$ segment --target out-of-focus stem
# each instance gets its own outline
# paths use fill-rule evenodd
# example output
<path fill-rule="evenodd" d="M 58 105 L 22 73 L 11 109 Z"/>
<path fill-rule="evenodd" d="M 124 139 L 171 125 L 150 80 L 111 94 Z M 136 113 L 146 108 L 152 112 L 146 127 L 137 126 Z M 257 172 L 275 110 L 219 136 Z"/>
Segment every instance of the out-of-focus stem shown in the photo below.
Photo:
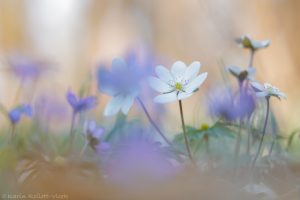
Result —
<path fill-rule="evenodd" d="M 138 96 L 137 98 L 136 98 L 144 112 L 147 118 L 150 123 L 163 139 L 168 145 L 172 146 L 172 144 L 168 139 L 163 133 L 154 121 L 150 115 L 143 102 Z"/>
<path fill-rule="evenodd" d="M 261 139 L 259 145 L 258 150 L 253 161 L 252 165 L 252 169 L 254 168 L 257 160 L 260 154 L 261 149 L 263 141 L 266 131 L 267 124 L 269 116 L 269 103 L 270 105 L 269 101 L 270 97 L 266 97 L 267 107 L 266 111 L 266 115 L 264 125 Z"/>
<path fill-rule="evenodd" d="M 255 50 L 250 50 L 250 58 L 248 67 L 253 67 L 253 63 L 254 59 Z"/>
<path fill-rule="evenodd" d="M 16 134 L 15 135 L 16 125 L 12 123 L 11 126 L 11 142 L 13 142 Z"/>
<path fill-rule="evenodd" d="M 76 114 L 73 110 L 71 123 L 70 130 L 70 141 L 69 152 L 71 153 L 73 152 L 73 148 L 75 136 L 74 127 Z"/>
<path fill-rule="evenodd" d="M 185 143 L 186 148 L 188 153 L 188 155 L 192 163 L 195 164 L 195 162 L 191 153 L 191 151 L 189 143 L 188 138 L 186 131 L 184 119 L 182 104 L 182 102 L 183 101 L 179 100 L 179 104 L 181 119 L 182 126 L 183 132 Z"/>
<path fill-rule="evenodd" d="M 240 148 L 241 138 L 242 122 L 242 116 L 238 116 L 240 117 L 239 122 L 239 126 L 237 135 L 237 139 L 235 149 L 235 154 L 234 159 L 236 163 L 239 156 Z M 239 100 L 239 105 L 238 105 L 241 111 L 242 107 L 242 101 L 243 85 L 243 81 L 239 81 L 239 90 L 240 94 L 238 95 L 240 95 Z"/>

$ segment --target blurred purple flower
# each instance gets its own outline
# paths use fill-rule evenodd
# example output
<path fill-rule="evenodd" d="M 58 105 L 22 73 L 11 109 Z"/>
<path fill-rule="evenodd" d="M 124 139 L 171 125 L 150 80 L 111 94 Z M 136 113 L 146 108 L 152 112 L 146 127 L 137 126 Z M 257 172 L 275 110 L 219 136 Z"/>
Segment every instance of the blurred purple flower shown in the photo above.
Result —
<path fill-rule="evenodd" d="M 240 93 L 235 94 L 229 87 L 223 86 L 224 87 L 219 87 L 214 90 L 208 95 L 208 99 L 207 100 L 209 113 L 214 117 L 218 117 L 226 120 L 231 121 L 235 120 L 239 118 L 243 118 L 251 115 L 252 113 L 255 109 L 256 104 L 255 99 L 252 93 L 248 91 L 244 91 Z"/>
<path fill-rule="evenodd" d="M 175 173 L 175 167 L 171 163 L 167 156 L 167 152 L 161 148 L 159 144 L 155 142 L 152 138 L 141 132 L 135 132 L 135 131 L 127 134 L 126 138 L 121 138 L 112 151 L 112 155 L 106 166 L 107 171 L 108 175 L 108 179 L 115 184 L 117 184 L 127 188 L 128 189 L 135 189 L 146 184 L 151 184 L 159 182 L 164 180 L 168 178 Z"/>
<path fill-rule="evenodd" d="M 138 56 L 134 51 L 130 51 L 127 55 L 125 59 L 119 58 L 115 58 L 112 62 L 111 71 L 107 70 L 101 65 L 98 71 L 98 87 L 100 91 L 104 93 L 113 97 L 106 107 L 104 113 L 105 116 L 111 116 L 117 114 L 120 110 L 126 115 L 129 111 L 133 104 L 134 100 L 139 94 L 141 90 L 141 82 L 150 74 L 151 68 L 149 64 L 151 62 L 151 58 L 144 63 L 140 61 Z"/>
<path fill-rule="evenodd" d="M 105 142 L 103 137 L 104 135 L 104 128 L 100 127 L 97 127 L 97 125 L 95 121 L 86 121 L 84 125 L 84 133 L 87 139 L 88 143 L 95 151 L 99 153 L 109 149 L 110 146 L 109 143 Z"/>
<path fill-rule="evenodd" d="M 80 98 L 76 96 L 73 92 L 69 90 L 67 93 L 66 97 L 68 102 L 71 106 L 73 110 L 74 113 L 82 112 L 93 108 L 96 107 L 97 103 L 97 101 L 96 97 L 92 96 L 87 97 L 83 98 Z"/>
<path fill-rule="evenodd" d="M 9 56 L 8 62 L 10 67 L 9 70 L 18 77 L 22 80 L 35 79 L 36 79 L 42 75 L 45 71 L 49 69 L 49 63 L 44 62 L 39 60 L 35 60 L 25 56 L 19 55 L 14 55 L 10 57 Z"/>
<path fill-rule="evenodd" d="M 15 108 L 10 111 L 9 110 L 8 116 L 10 120 L 10 121 L 13 125 L 17 124 L 20 120 L 22 115 L 29 116 L 27 117 L 32 117 L 32 109 L 30 105 L 21 105 Z"/>

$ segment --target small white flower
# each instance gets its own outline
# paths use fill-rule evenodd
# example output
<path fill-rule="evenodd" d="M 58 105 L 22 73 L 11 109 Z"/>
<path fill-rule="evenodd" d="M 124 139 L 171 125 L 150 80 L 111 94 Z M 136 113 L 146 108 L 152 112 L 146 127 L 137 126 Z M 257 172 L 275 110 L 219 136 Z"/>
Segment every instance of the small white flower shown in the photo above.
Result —
<path fill-rule="evenodd" d="M 255 82 L 251 82 L 252 87 L 253 87 L 256 92 L 256 96 L 259 97 L 269 97 L 273 96 L 278 98 L 279 99 L 287 99 L 287 96 L 277 88 L 268 83 L 264 83 L 263 85 L 259 83 Z"/>
<path fill-rule="evenodd" d="M 259 49 L 268 47 L 270 45 L 270 41 L 269 40 L 265 40 L 259 41 L 255 40 L 250 37 L 246 35 L 242 36 L 241 37 L 236 39 L 236 42 L 241 46 L 239 47 L 245 48 L 249 48 L 253 50 L 257 50 Z"/>
<path fill-rule="evenodd" d="M 250 68 L 248 68 L 244 70 L 236 66 L 231 66 L 227 67 L 227 69 L 230 73 L 241 81 L 243 81 L 247 79 L 248 80 L 253 80 L 253 76 L 255 75 L 256 71 L 256 69 L 252 67 Z"/>
<path fill-rule="evenodd" d="M 148 80 L 151 88 L 158 92 L 163 93 L 154 98 L 154 102 L 159 103 L 166 103 L 184 99 L 189 97 L 193 95 L 205 80 L 207 77 L 207 72 L 198 75 L 200 68 L 200 62 L 195 61 L 187 67 L 186 64 L 181 61 L 177 61 L 172 65 L 171 72 L 163 66 L 157 66 L 155 70 L 156 74 L 158 78 L 154 77 L 150 77 Z"/>

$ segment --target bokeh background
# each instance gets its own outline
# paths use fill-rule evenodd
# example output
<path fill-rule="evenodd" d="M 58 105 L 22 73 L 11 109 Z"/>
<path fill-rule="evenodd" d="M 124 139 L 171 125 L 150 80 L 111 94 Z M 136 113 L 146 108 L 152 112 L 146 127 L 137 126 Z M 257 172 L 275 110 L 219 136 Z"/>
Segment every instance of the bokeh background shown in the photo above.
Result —
<path fill-rule="evenodd" d="M 0 103 L 7 105 L 11 105 L 19 83 L 6 73 L 7 65 L 6 59 L 10 54 L 17 53 L 25 54 L 49 62 L 55 70 L 39 81 L 36 89 L 37 93 L 45 93 L 54 94 L 64 99 L 64 95 L 68 88 L 76 90 L 88 79 L 94 75 L 99 62 L 108 66 L 113 58 L 123 56 L 130 48 L 154 52 L 158 58 L 157 63 L 169 66 L 176 60 L 183 60 L 186 64 L 198 59 L 202 64 L 202 71 L 209 71 L 209 77 L 197 96 L 185 101 L 185 112 L 188 116 L 188 123 L 195 125 L 201 121 L 210 123 L 205 110 L 205 105 L 202 100 L 209 89 L 218 84 L 222 83 L 222 71 L 225 65 L 233 64 L 243 67 L 248 66 L 249 52 L 245 50 L 238 48 L 234 42 L 234 38 L 247 33 L 255 39 L 271 39 L 271 46 L 258 52 L 255 58 L 254 65 L 257 69 L 257 80 L 271 83 L 278 87 L 288 95 L 288 100 L 280 102 L 274 99 L 272 105 L 278 119 L 283 135 L 299 127 L 300 107 L 300 91 L 298 87 L 300 83 L 299 74 L 300 54 L 300 0 L 253 0 L 249 1 L 233 0 L 101 0 L 0 0 Z M 174 113 L 178 113 L 177 107 L 173 109 L 174 105 L 168 105 L 168 116 L 173 120 L 179 120 Z M 100 110 L 104 107 L 107 97 L 100 98 Z M 90 93 L 96 94 L 97 90 L 95 86 Z"/>

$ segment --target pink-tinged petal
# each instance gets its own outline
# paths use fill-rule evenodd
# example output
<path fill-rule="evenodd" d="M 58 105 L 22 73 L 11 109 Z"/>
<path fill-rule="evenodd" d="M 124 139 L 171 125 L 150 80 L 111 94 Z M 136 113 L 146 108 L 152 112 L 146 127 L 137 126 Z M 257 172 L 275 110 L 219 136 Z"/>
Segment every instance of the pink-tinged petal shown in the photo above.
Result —
<path fill-rule="evenodd" d="M 260 98 L 265 97 L 269 95 L 267 92 L 263 91 L 262 92 L 258 92 L 254 93 L 256 94 L 256 97 Z"/>
<path fill-rule="evenodd" d="M 200 62 L 196 61 L 191 64 L 189 66 L 186 70 L 185 73 L 185 80 L 187 80 L 191 81 L 195 78 L 196 78 L 199 72 L 201 66 Z"/>
<path fill-rule="evenodd" d="M 178 94 L 177 98 L 178 100 L 182 100 L 187 98 L 193 95 L 195 93 L 190 93 L 182 92 Z"/>
<path fill-rule="evenodd" d="M 156 67 L 155 70 L 156 73 L 159 78 L 160 79 L 166 83 L 167 83 L 171 80 L 173 80 L 173 78 L 169 70 L 163 66 L 160 65 Z"/>
<path fill-rule="evenodd" d="M 130 95 L 128 96 L 124 99 L 123 104 L 121 109 L 123 113 L 123 114 L 127 115 L 127 114 L 132 106 L 133 104 L 134 99 L 135 97 Z"/>
<path fill-rule="evenodd" d="M 185 90 L 187 93 L 191 93 L 195 91 L 196 89 L 200 87 L 202 83 L 206 80 L 208 73 L 206 72 L 204 73 L 203 73 L 198 76 L 191 82 L 187 85 Z"/>
<path fill-rule="evenodd" d="M 252 82 L 250 83 L 252 87 L 256 90 L 260 91 L 264 91 L 265 89 L 265 87 L 261 84 L 257 82 Z"/>
<path fill-rule="evenodd" d="M 167 84 L 161 80 L 155 77 L 149 77 L 148 80 L 148 82 L 151 88 L 156 91 L 161 93 L 165 93 L 170 91 L 171 89 L 171 87 Z"/>
<path fill-rule="evenodd" d="M 124 102 L 124 97 L 122 95 L 118 95 L 118 96 L 112 98 L 108 104 L 106 106 L 104 112 L 104 116 L 112 116 L 116 114 L 121 108 L 123 100 Z"/>
<path fill-rule="evenodd" d="M 179 61 L 175 62 L 172 66 L 171 71 L 173 76 L 176 77 L 183 77 L 186 69 L 187 69 L 187 68 L 186 64 L 181 61 Z"/>
<path fill-rule="evenodd" d="M 154 99 L 154 102 L 157 103 L 169 103 L 177 100 L 177 95 L 175 91 L 170 93 L 169 93 L 156 96 Z"/>

